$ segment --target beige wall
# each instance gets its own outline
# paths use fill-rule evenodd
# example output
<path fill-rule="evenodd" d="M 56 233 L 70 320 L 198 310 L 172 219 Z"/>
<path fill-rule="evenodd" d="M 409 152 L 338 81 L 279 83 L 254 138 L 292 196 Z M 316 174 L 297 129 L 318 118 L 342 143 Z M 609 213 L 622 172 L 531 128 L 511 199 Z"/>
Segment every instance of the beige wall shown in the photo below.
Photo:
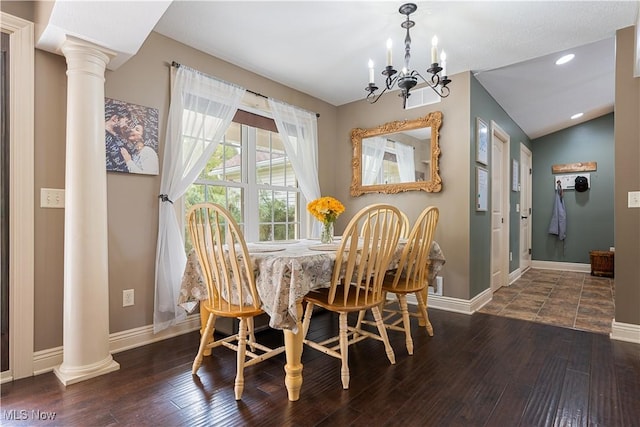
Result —
<path fill-rule="evenodd" d="M 440 218 L 435 238 L 439 243 L 447 259 L 442 273 L 444 280 L 444 295 L 464 299 L 469 299 L 469 197 L 470 179 L 469 174 L 470 152 L 469 144 L 470 136 L 470 77 L 468 72 L 452 76 L 451 95 L 439 103 L 414 109 L 403 110 L 401 99 L 394 93 L 385 94 L 377 103 L 370 105 L 365 99 L 338 107 L 338 116 L 333 158 L 337 186 L 335 196 L 344 202 L 348 213 L 353 213 L 368 204 L 376 202 L 392 203 L 406 212 L 412 223 L 426 206 L 435 205 L 440 209 Z M 440 159 L 440 173 L 444 187 L 438 194 L 415 191 L 397 194 L 367 194 L 357 197 L 351 197 L 349 191 L 351 180 L 351 146 L 350 133 L 353 128 L 370 128 L 395 120 L 413 119 L 424 116 L 432 111 L 442 111 L 443 119 L 440 135 L 440 144 L 442 152 Z M 345 226 L 348 219 L 347 215 L 338 224 L 339 228 Z"/>
<path fill-rule="evenodd" d="M 34 337 L 35 351 L 60 346 L 62 342 L 62 309 L 64 249 L 64 209 L 40 209 L 40 188 L 64 188 L 65 177 L 66 99 L 66 63 L 63 57 L 36 50 L 35 55 L 35 79 L 34 182 L 35 187 L 34 214 L 34 256 L 35 268 L 34 272 L 35 312 L 34 318 L 35 326 Z"/>
<path fill-rule="evenodd" d="M 616 288 L 615 303 L 616 307 L 615 320 L 623 323 L 640 324 L 640 208 L 628 208 L 628 191 L 640 191 L 640 78 L 633 78 L 634 51 L 634 42 L 635 32 L 633 27 L 617 31 L 616 53 L 615 122 L 614 126 L 615 146 L 615 242 L 616 251 L 615 260 L 615 282 Z"/>
<path fill-rule="evenodd" d="M 29 21 L 34 22 L 34 2 L 18 1 L 2 1 L 0 4 L 0 10 L 2 11 Z"/>

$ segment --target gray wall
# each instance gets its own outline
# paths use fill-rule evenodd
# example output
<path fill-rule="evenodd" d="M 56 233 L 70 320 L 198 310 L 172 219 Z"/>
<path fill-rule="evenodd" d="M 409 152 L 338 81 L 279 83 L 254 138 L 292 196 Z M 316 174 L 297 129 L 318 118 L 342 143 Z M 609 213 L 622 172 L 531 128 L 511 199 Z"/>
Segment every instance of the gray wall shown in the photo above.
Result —
<path fill-rule="evenodd" d="M 477 117 L 482 118 L 490 127 L 492 121 L 502 128 L 510 137 L 509 157 L 520 161 L 520 144 L 524 143 L 527 147 L 532 148 L 529 139 L 522 130 L 480 84 L 475 77 L 471 77 L 470 119 L 469 126 L 472 130 L 469 141 L 470 159 L 470 189 L 476 189 L 476 183 L 475 166 L 483 166 L 475 162 L 476 154 L 476 143 L 475 130 Z M 471 234 L 470 238 L 472 255 L 470 268 L 473 279 L 471 283 L 471 297 L 475 296 L 490 286 L 491 248 L 491 214 L 490 209 L 485 212 L 477 212 L 474 207 L 475 193 L 470 191 L 470 199 L 471 207 L 470 214 Z M 520 201 L 520 192 L 509 191 L 509 251 L 513 253 L 513 258 L 509 265 L 510 273 L 519 267 L 519 231 L 520 217 L 515 205 Z M 491 191 L 489 191 L 489 206 L 491 206 Z M 490 172 L 491 164 L 485 166 Z M 491 152 L 487 158 L 491 159 Z"/>
<path fill-rule="evenodd" d="M 533 189 L 532 258 L 535 260 L 580 263 L 590 263 L 589 250 L 609 250 L 614 244 L 614 115 L 612 113 L 581 124 L 533 140 Z M 554 180 L 551 168 L 553 164 L 597 161 L 597 171 L 590 172 L 591 188 L 586 192 L 565 189 L 563 199 L 567 215 L 567 237 L 563 243 L 555 236 L 547 233 L 555 198 Z"/>

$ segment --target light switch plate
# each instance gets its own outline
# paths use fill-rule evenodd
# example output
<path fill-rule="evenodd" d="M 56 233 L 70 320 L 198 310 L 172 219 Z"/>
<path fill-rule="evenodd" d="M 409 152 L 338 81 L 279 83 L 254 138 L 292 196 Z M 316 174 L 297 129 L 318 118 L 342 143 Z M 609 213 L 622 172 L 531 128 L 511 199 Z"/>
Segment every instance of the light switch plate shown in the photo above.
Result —
<path fill-rule="evenodd" d="M 40 207 L 45 208 L 64 208 L 65 204 L 65 189 L 59 189 L 41 188 L 41 203 Z"/>
<path fill-rule="evenodd" d="M 628 192 L 628 208 L 640 208 L 640 191 L 631 191 L 633 192 Z"/>

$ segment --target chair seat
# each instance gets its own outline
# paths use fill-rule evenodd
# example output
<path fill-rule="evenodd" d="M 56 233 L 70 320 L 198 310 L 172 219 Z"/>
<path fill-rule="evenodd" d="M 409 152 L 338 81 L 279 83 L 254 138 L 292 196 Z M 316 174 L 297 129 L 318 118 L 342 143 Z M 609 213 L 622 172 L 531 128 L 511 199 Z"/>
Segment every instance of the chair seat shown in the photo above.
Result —
<path fill-rule="evenodd" d="M 381 303 L 381 299 L 376 300 L 369 303 L 364 303 L 362 294 L 358 300 L 356 293 L 350 292 L 345 302 L 344 296 L 344 286 L 337 286 L 336 295 L 333 303 L 328 303 L 329 292 L 329 288 L 315 290 L 307 294 L 304 298 L 305 300 L 328 310 L 340 313 L 341 312 L 352 312 L 364 310 L 377 306 Z"/>
<path fill-rule="evenodd" d="M 409 280 L 407 281 L 400 281 L 395 287 L 393 286 L 394 278 L 393 276 L 386 276 L 383 282 L 382 289 L 386 292 L 399 293 L 403 293 L 407 294 L 421 291 L 426 288 L 426 283 L 421 283 L 414 281 Z"/>
<path fill-rule="evenodd" d="M 208 312 L 212 313 L 216 316 L 223 317 L 235 318 L 239 318 L 243 317 L 246 318 L 253 317 L 266 313 L 261 309 L 255 309 L 249 306 L 241 306 L 233 304 L 226 304 L 224 310 L 211 304 L 208 300 L 201 303 L 205 308 Z"/>

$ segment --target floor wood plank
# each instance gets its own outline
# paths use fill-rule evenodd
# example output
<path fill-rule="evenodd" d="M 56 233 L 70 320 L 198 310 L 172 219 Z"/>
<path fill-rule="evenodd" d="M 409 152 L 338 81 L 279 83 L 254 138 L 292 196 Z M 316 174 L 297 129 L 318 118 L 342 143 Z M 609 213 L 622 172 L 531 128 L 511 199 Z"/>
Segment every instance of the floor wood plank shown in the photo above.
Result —
<path fill-rule="evenodd" d="M 284 385 L 284 354 L 246 369 L 244 398 L 237 403 L 234 398 L 235 354 L 227 349 L 215 349 L 212 357 L 206 357 L 197 377 L 190 374 L 191 364 L 198 345 L 198 333 L 194 332 L 113 355 L 122 368 L 118 371 L 66 387 L 62 386 L 51 372 L 1 385 L 2 426 L 44 425 L 87 426 L 127 425 L 145 426 L 252 425 L 267 426 L 394 426 L 398 425 L 443 426 L 509 426 L 600 425 L 620 427 L 636 427 L 640 418 L 640 345 L 613 341 L 605 335 L 481 313 L 467 315 L 429 309 L 435 335 L 431 338 L 413 320 L 414 356 L 407 355 L 403 333 L 390 332 L 389 337 L 396 354 L 396 365 L 390 365 L 380 341 L 366 340 L 351 347 L 349 358 L 351 377 L 350 390 L 343 390 L 340 381 L 340 361 L 307 347 L 303 352 L 304 379 L 300 401 L 289 403 Z M 337 333 L 337 322 L 331 313 L 314 313 L 310 332 L 321 337 Z M 266 330 L 258 336 L 277 341 L 283 336 L 280 331 Z M 37 420 L 34 416 L 55 413 L 55 420 Z"/>

